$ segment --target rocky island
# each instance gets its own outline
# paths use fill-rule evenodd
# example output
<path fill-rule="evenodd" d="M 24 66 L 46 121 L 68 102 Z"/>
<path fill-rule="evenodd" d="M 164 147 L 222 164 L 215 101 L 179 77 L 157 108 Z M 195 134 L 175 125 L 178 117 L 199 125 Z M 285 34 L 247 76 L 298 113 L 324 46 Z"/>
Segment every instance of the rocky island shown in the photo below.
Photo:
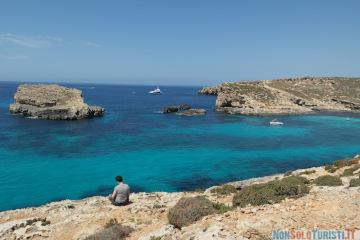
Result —
<path fill-rule="evenodd" d="M 186 104 L 183 104 L 179 105 L 173 105 L 166 107 L 162 110 L 162 113 L 166 114 L 171 113 L 175 113 L 176 115 L 185 116 L 201 116 L 205 115 L 207 111 L 205 109 L 199 108 L 192 108 L 190 105 Z"/>
<path fill-rule="evenodd" d="M 75 120 L 94 117 L 102 116 L 105 110 L 101 107 L 95 106 L 90 106 L 85 103 L 81 91 L 77 89 L 64 87 L 54 84 L 25 84 L 19 86 L 14 96 L 15 102 L 9 106 L 10 113 L 15 114 L 42 119 L 59 120 Z"/>
<path fill-rule="evenodd" d="M 126 206 L 118 207 L 111 205 L 106 197 L 92 197 L 81 200 L 67 200 L 51 203 L 38 207 L 13 210 L 0 212 L 0 239 L 52 239 L 70 240 L 74 239 L 85 240 L 120 239 L 148 240 L 219 239 L 236 239 L 249 240 L 271 239 L 277 231 L 295 231 L 300 234 L 311 232 L 315 229 L 326 230 L 334 230 L 343 232 L 348 237 L 340 239 L 359 239 L 360 213 L 360 167 L 359 162 L 360 156 L 349 159 L 339 160 L 328 166 L 303 169 L 276 175 L 230 183 L 220 186 L 215 186 L 205 190 L 198 190 L 191 192 L 167 193 L 163 192 L 149 193 L 137 193 L 131 195 L 131 204 Z M 316 236 L 307 239 L 324 239 Z"/>
<path fill-rule="evenodd" d="M 215 110 L 232 114 L 258 115 L 295 114 L 310 113 L 322 111 L 339 112 L 343 111 L 348 112 L 360 112 L 360 78 L 320 77 L 322 78 L 310 77 L 304 77 L 302 78 L 293 78 L 273 80 L 253 81 L 243 81 L 231 83 L 223 83 L 214 87 L 205 87 L 199 91 L 200 94 L 211 95 L 217 95 Z"/>

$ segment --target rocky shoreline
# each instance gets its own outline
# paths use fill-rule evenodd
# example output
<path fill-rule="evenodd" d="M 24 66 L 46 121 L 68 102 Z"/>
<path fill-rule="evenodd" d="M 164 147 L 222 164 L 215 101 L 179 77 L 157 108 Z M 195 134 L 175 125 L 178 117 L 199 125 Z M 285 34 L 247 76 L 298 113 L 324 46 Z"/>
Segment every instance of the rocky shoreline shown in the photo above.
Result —
<path fill-rule="evenodd" d="M 323 167 L 316 167 L 264 177 L 229 183 L 221 187 L 213 187 L 202 191 L 167 193 L 163 192 L 149 193 L 137 193 L 131 195 L 132 204 L 121 207 L 112 206 L 105 197 L 92 197 L 81 200 L 67 200 L 51 203 L 38 207 L 13 210 L 0 212 L 0 239 L 102 239 L 95 237 L 116 226 L 120 229 L 127 229 L 129 235 L 127 239 L 157 240 L 188 239 L 270 239 L 273 230 L 297 230 L 328 229 L 341 230 L 348 229 L 356 231 L 360 229 L 360 176 L 360 156 L 351 159 L 338 161 L 331 165 Z M 289 196 L 279 201 L 274 202 L 270 201 L 265 204 L 236 206 L 234 198 L 243 191 L 248 190 L 253 186 L 265 186 L 291 179 L 287 184 L 296 179 L 305 180 L 308 191 L 296 196 Z M 169 211 L 184 197 L 188 199 L 205 198 L 220 206 L 220 211 L 201 217 L 179 229 L 170 224 L 168 218 Z"/>
<path fill-rule="evenodd" d="M 245 81 L 230 83 L 228 82 L 220 84 L 214 87 L 205 87 L 199 91 L 200 94 L 217 96 L 215 107 L 217 111 L 233 114 L 256 115 L 302 114 L 320 112 L 360 112 L 360 92 L 356 89 L 360 89 L 360 78 L 321 77 L 323 78 L 309 77 L 293 78 L 272 80 L 254 81 Z"/>

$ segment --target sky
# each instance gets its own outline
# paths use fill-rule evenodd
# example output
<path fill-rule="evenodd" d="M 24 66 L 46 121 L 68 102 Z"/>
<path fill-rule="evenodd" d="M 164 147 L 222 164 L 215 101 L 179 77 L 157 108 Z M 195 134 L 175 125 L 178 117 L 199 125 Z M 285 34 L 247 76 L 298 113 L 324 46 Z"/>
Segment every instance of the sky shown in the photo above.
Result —
<path fill-rule="evenodd" d="M 360 1 L 322 0 L 153 0 L 59 0 L 55 1 L 41 0 L 2 0 L 0 4 L 0 81 L 11 81 L 74 82 L 161 85 L 209 85 L 227 81 L 272 79 L 286 77 L 311 76 L 360 76 Z"/>

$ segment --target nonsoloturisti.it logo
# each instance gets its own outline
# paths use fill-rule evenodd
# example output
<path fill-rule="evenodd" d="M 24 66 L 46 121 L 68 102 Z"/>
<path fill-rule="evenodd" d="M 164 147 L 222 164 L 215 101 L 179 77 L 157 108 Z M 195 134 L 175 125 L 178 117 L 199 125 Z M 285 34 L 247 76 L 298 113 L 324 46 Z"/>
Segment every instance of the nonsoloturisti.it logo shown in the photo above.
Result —
<path fill-rule="evenodd" d="M 331 230 L 314 229 L 312 230 L 274 230 L 272 233 L 272 239 L 275 240 L 360 240 L 360 231 L 356 231 L 355 229 Z"/>

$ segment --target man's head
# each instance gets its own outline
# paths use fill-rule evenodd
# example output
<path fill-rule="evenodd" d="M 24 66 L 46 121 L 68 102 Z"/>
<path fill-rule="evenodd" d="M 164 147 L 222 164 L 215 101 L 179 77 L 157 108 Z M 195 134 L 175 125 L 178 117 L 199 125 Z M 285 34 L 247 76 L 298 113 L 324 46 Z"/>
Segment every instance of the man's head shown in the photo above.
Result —
<path fill-rule="evenodd" d="M 122 176 L 116 176 L 115 179 L 118 183 L 121 183 L 123 180 Z"/>

